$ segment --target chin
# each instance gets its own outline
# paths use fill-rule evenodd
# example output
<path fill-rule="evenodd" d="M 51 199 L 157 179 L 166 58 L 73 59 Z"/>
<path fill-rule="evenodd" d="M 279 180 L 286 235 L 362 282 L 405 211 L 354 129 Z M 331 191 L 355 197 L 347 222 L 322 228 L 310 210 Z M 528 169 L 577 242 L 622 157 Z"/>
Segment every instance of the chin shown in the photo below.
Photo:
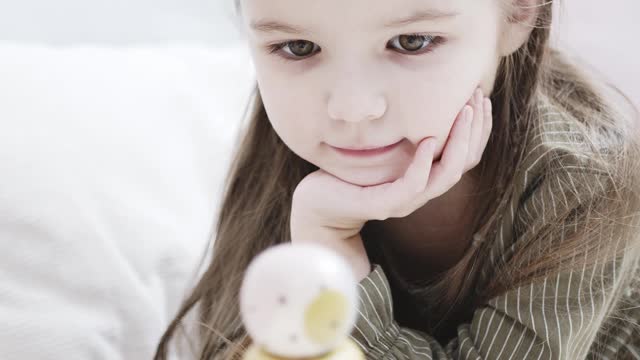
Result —
<path fill-rule="evenodd" d="M 334 170 L 335 169 L 325 170 L 345 182 L 355 185 L 365 187 L 378 185 L 395 181 L 403 175 L 403 173 L 392 168 L 373 167 L 375 168 L 357 168 Z"/>

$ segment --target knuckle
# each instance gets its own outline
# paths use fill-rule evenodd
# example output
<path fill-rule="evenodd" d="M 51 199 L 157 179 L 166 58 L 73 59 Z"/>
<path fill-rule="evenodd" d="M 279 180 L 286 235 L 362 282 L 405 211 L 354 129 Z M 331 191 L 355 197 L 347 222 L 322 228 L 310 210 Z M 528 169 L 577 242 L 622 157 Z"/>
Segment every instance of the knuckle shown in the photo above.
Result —
<path fill-rule="evenodd" d="M 406 209 L 403 209 L 403 210 L 397 213 L 396 217 L 403 218 L 408 216 L 412 213 Z"/>
<path fill-rule="evenodd" d="M 390 216 L 390 212 L 388 209 L 384 209 L 376 212 L 375 220 L 383 221 L 388 219 Z"/>
<path fill-rule="evenodd" d="M 411 214 L 413 212 L 408 208 L 403 208 L 399 213 L 399 214 L 401 217 L 405 217 Z"/>
<path fill-rule="evenodd" d="M 392 212 L 393 213 L 389 214 L 389 217 L 405 217 L 409 215 L 410 213 L 406 207 L 396 206 Z"/>
<path fill-rule="evenodd" d="M 477 155 L 470 155 L 469 157 L 469 161 L 467 161 L 467 163 L 466 167 L 467 167 L 474 164 L 477 160 Z"/>
<path fill-rule="evenodd" d="M 398 206 L 393 206 L 387 214 L 387 218 L 401 216 L 402 209 Z"/>
<path fill-rule="evenodd" d="M 461 180 L 462 176 L 461 174 L 456 174 L 453 178 L 451 183 L 450 184 L 451 188 L 452 187 L 458 183 Z"/>

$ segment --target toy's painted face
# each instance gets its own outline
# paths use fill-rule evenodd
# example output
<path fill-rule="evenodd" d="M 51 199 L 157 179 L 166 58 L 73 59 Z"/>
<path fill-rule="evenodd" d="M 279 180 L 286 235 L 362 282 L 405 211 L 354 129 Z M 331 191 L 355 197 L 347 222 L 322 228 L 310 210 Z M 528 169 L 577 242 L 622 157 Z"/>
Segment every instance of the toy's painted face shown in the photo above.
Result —
<path fill-rule="evenodd" d="M 240 304 L 242 317 L 246 328 L 253 341 L 267 352 L 275 355 L 294 358 L 317 356 L 330 350 L 346 339 L 351 332 L 357 311 L 357 297 L 356 282 L 349 267 L 338 255 L 323 247 L 315 245 L 298 245 L 284 244 L 270 248 L 255 258 L 247 270 L 240 294 Z"/>

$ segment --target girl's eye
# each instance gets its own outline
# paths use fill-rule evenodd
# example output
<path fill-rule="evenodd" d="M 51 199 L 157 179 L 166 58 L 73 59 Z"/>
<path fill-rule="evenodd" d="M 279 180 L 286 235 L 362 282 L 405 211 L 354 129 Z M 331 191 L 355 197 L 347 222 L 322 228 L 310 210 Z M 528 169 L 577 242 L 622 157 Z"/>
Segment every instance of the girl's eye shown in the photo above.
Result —
<path fill-rule="evenodd" d="M 437 46 L 445 42 L 444 37 L 418 34 L 407 34 L 394 37 L 389 43 L 392 47 L 399 48 L 403 54 L 412 55 L 416 55 L 426 53 L 432 51 Z M 286 60 L 299 61 L 312 56 L 314 52 L 320 50 L 319 46 L 310 41 L 302 40 L 294 40 L 268 46 L 270 54 L 277 53 L 281 51 L 287 54 L 280 56 Z"/>
<path fill-rule="evenodd" d="M 270 46 L 270 53 L 274 53 L 282 51 L 288 55 L 282 57 L 288 60 L 301 60 L 307 57 L 312 53 L 314 49 L 320 49 L 317 45 L 309 41 L 303 40 L 295 40 L 273 45 Z"/>
<path fill-rule="evenodd" d="M 411 55 L 416 54 L 421 54 L 427 52 L 432 51 L 434 47 L 442 43 L 444 39 L 440 36 L 436 36 L 416 34 L 410 34 L 406 35 L 400 35 L 392 39 L 389 44 L 396 48 L 400 48 L 403 53 Z"/>

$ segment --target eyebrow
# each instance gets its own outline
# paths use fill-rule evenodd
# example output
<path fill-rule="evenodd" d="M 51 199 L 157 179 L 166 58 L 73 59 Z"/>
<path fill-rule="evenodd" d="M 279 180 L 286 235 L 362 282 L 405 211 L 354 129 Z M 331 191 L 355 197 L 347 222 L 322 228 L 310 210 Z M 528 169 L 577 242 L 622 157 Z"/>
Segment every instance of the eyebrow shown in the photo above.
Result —
<path fill-rule="evenodd" d="M 438 20 L 446 18 L 451 18 L 460 14 L 454 11 L 443 11 L 434 9 L 415 11 L 412 15 L 402 18 L 390 21 L 384 24 L 383 27 L 388 29 L 400 27 L 419 22 L 432 21 Z M 308 35 L 309 31 L 303 28 L 293 25 L 268 19 L 252 21 L 251 23 L 251 27 L 254 31 L 265 33 L 280 32 L 298 35 Z"/>

